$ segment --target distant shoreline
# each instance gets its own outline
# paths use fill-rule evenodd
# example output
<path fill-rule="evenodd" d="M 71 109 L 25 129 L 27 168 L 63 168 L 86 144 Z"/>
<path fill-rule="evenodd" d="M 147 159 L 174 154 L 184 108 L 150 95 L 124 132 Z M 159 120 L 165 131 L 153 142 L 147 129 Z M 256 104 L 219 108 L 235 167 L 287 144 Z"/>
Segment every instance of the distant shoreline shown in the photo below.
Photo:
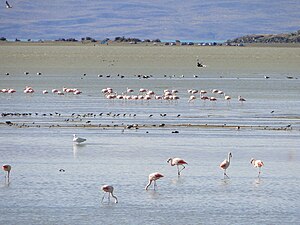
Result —
<path fill-rule="evenodd" d="M 237 46 L 233 45 L 229 46 L 224 43 L 216 45 L 198 45 L 198 43 L 194 43 L 193 45 L 169 45 L 168 42 L 148 43 L 143 42 L 134 44 L 127 42 L 117 42 L 113 41 L 105 44 L 102 44 L 98 42 L 84 42 L 78 41 L 78 42 L 56 41 L 38 41 L 34 42 L 22 41 L 15 42 L 17 41 L 0 41 L 0 46 L 147 46 L 151 47 L 153 46 L 176 47 L 222 47 L 220 46 L 227 47 L 293 47 L 298 48 L 300 47 L 300 43 L 246 43 L 241 46 Z"/>

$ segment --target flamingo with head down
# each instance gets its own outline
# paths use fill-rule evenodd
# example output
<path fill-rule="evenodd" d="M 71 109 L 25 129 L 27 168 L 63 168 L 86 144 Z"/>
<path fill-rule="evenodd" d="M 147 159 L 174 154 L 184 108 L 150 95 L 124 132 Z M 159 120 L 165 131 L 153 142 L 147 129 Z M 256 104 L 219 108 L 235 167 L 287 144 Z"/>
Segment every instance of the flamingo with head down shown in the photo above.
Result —
<path fill-rule="evenodd" d="M 154 182 L 154 191 L 157 186 L 156 181 L 157 180 L 165 176 L 163 176 L 163 175 L 157 172 L 154 173 L 151 173 L 148 178 L 149 181 L 145 188 L 145 190 L 149 190 L 148 189 L 152 182 Z"/>
<path fill-rule="evenodd" d="M 104 194 L 101 201 L 102 203 L 105 197 L 105 194 L 108 193 L 108 200 L 110 203 L 110 196 L 111 196 L 115 199 L 115 203 L 118 203 L 118 199 L 117 198 L 113 193 L 114 189 L 113 186 L 108 185 L 104 185 L 100 188 L 104 191 Z"/>

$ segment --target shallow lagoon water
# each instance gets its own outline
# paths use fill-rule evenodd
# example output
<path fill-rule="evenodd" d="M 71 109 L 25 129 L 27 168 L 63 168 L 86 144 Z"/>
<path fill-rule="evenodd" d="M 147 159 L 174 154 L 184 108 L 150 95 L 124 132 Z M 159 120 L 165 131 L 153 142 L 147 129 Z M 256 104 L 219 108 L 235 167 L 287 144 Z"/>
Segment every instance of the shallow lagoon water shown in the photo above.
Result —
<path fill-rule="evenodd" d="M 274 74 L 273 78 L 267 80 L 250 69 L 244 73 L 244 69 L 234 68 L 240 77 L 230 76 L 221 78 L 209 66 L 202 78 L 195 78 L 189 73 L 183 78 L 164 78 L 163 72 L 149 79 L 139 79 L 133 76 L 128 76 L 123 79 L 116 77 L 117 69 L 113 78 L 100 78 L 92 71 L 87 71 L 85 78 L 73 67 L 74 74 L 70 73 L 72 66 L 62 74 L 51 71 L 46 64 L 40 64 L 39 69 L 43 72 L 42 76 L 31 75 L 27 77 L 20 72 L 24 68 L 2 65 L 1 74 L 7 71 L 19 71 L 9 76 L 1 75 L 1 88 L 13 87 L 18 91 L 12 95 L 0 93 L 1 112 L 31 112 L 32 116 L 15 116 L 1 117 L 0 138 L 0 162 L 12 164 L 10 183 L 5 182 L 4 172 L 0 173 L 0 224 L 6 224 L 183 224 L 296 224 L 300 223 L 299 212 L 299 186 L 300 156 L 299 152 L 300 136 L 299 130 L 300 92 L 298 79 L 286 79 L 281 70 L 273 67 L 263 67 L 266 74 Z M 107 100 L 101 93 L 101 89 L 109 86 L 119 93 L 126 91 L 127 86 L 136 90 L 142 87 L 161 93 L 165 88 L 178 89 L 179 102 L 128 102 Z M 212 90 L 214 88 L 222 89 L 233 97 L 229 104 L 223 100 L 203 103 L 198 99 L 192 103 L 187 102 L 189 95 L 186 90 L 192 88 Z M 75 86 L 83 91 L 82 95 L 41 95 L 43 89 L 62 88 Z M 109 203 L 101 204 L 102 193 L 100 187 L 105 184 L 112 184 L 115 188 L 115 194 L 119 200 L 119 204 Z M 165 162 L 170 157 L 182 157 L 189 163 L 179 178 L 176 173 L 176 169 Z M 144 191 L 148 175 L 156 171 L 163 173 L 165 177 L 157 181 L 158 191 Z M 222 180 L 223 173 L 218 166 L 230 150 L 233 155 L 231 165 L 228 170 L 229 180 Z M 265 164 L 260 180 L 257 177 L 257 170 L 249 163 L 252 157 L 263 160 Z M 79 114 L 94 113 L 96 117 L 86 117 L 81 121 L 65 122 L 74 113 Z M 87 142 L 79 145 L 72 144 L 72 133 L 87 138 Z M 37 91 L 32 95 L 25 95 L 21 90 L 27 85 L 31 85 Z M 289 74 L 297 78 L 299 69 L 295 66 L 289 69 Z M 21 124 L 25 123 L 28 127 L 7 126 L 5 121 Z M 123 129 L 128 124 L 138 124 L 140 129 Z M 236 100 L 239 94 L 248 100 L 242 104 Z M 139 67 L 147 72 L 147 59 Z M 210 49 L 209 58 L 220 57 Z M 286 49 L 276 57 L 281 58 L 287 54 Z M 35 61 L 29 62 L 28 67 L 35 68 Z M 8 51 L 9 57 L 20 50 Z M 112 68 L 108 66 L 103 68 L 105 73 Z M 299 54 L 299 50 L 291 49 L 293 54 Z M 270 50 L 266 55 L 273 55 L 274 48 Z M 225 66 L 224 73 L 231 74 Z M 127 114 L 124 116 L 113 116 L 113 114 Z M 130 75 L 131 69 L 123 70 Z M 293 129 L 285 128 L 290 123 Z M 236 130 L 235 126 L 241 126 L 241 130 Z M 21 57 L 14 60 L 23 62 Z M 165 118 L 159 115 L 166 112 Z M 90 127 L 85 121 L 91 121 Z M 42 51 L 39 47 L 36 54 Z M 63 168 L 66 172 L 58 172 Z M 157 126 L 164 123 L 165 127 Z"/>

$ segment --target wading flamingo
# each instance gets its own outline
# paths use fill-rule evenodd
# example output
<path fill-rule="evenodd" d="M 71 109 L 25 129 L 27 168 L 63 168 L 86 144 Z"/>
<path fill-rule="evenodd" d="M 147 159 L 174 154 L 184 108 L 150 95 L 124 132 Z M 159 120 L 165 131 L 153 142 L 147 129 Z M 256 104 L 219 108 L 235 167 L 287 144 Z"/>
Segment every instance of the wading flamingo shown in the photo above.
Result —
<path fill-rule="evenodd" d="M 167 163 L 171 162 L 170 163 L 171 166 L 175 166 L 176 164 L 178 172 L 178 176 L 180 176 L 180 172 L 184 169 L 185 169 L 185 166 L 183 165 L 188 163 L 183 160 L 184 159 L 178 158 L 169 158 L 167 161 Z M 180 164 L 182 167 L 182 168 L 180 171 L 179 166 Z"/>
<path fill-rule="evenodd" d="M 2 167 L 2 168 L 6 173 L 7 171 L 7 178 L 9 182 L 9 177 L 11 169 L 11 166 L 7 164 L 4 164 Z"/>
<path fill-rule="evenodd" d="M 229 178 L 226 173 L 226 169 L 228 168 L 230 164 L 230 160 L 232 156 L 231 152 L 229 152 L 228 155 L 228 159 L 226 159 L 220 164 L 220 168 L 224 170 L 224 180 L 226 176 L 228 178 Z"/>
<path fill-rule="evenodd" d="M 258 168 L 258 179 L 260 177 L 261 171 L 261 167 L 265 165 L 264 164 L 261 160 L 257 160 L 253 158 L 252 158 L 250 162 L 253 166 L 254 168 Z"/>
<path fill-rule="evenodd" d="M 104 198 L 105 198 L 105 194 L 108 193 L 108 200 L 110 203 L 110 196 L 111 196 L 115 199 L 115 203 L 118 203 L 118 199 L 117 198 L 113 193 L 114 189 L 113 186 L 107 185 L 105 185 L 100 188 L 105 192 L 102 198 L 101 202 L 103 202 Z"/>
<path fill-rule="evenodd" d="M 148 180 L 149 178 L 149 181 L 145 188 L 145 190 L 148 190 L 148 188 L 151 184 L 153 180 L 154 183 L 154 191 L 157 186 L 156 184 L 156 180 L 160 179 L 160 178 L 164 177 L 163 175 L 157 172 L 154 173 L 152 173 L 150 174 Z"/>

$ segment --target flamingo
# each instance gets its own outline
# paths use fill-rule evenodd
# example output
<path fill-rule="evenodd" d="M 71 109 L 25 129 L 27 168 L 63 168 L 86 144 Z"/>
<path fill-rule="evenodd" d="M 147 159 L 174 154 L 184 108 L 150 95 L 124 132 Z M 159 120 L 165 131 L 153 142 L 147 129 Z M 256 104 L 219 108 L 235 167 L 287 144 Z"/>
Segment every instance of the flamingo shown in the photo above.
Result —
<path fill-rule="evenodd" d="M 255 158 L 251 158 L 250 164 L 251 163 L 252 164 L 254 168 L 258 168 L 259 172 L 258 170 L 258 179 L 260 177 L 261 171 L 261 167 L 265 165 L 264 164 L 263 161 L 254 159 Z"/>
<path fill-rule="evenodd" d="M 152 173 L 150 174 L 148 179 L 149 181 L 145 188 L 145 190 L 148 190 L 148 188 L 151 184 L 153 180 L 154 182 L 154 186 L 153 184 L 154 188 L 154 191 L 156 186 L 157 186 L 156 184 L 156 180 L 160 179 L 160 178 L 164 177 L 163 175 L 157 172 Z"/>
<path fill-rule="evenodd" d="M 218 100 L 214 97 L 210 97 L 209 100 L 212 101 L 216 101 Z"/>
<path fill-rule="evenodd" d="M 17 91 L 14 89 L 10 89 L 9 88 L 8 93 L 15 93 Z"/>
<path fill-rule="evenodd" d="M 104 185 L 100 188 L 105 192 L 102 198 L 102 202 L 101 200 L 102 203 L 105 197 L 105 194 L 108 193 L 108 200 L 110 203 L 110 196 L 111 196 L 115 199 L 115 203 L 118 203 L 118 199 L 117 198 L 113 193 L 114 189 L 113 186 L 108 185 Z"/>
<path fill-rule="evenodd" d="M 131 93 L 135 91 L 133 89 L 127 88 L 127 93 Z"/>
<path fill-rule="evenodd" d="M 224 170 L 224 180 L 226 176 L 228 178 L 229 178 L 226 173 L 226 169 L 229 167 L 230 163 L 230 159 L 232 156 L 231 152 L 229 152 L 228 155 L 228 159 L 226 159 L 220 164 L 220 168 Z"/>
<path fill-rule="evenodd" d="M 73 134 L 73 142 L 79 143 L 78 144 L 86 141 L 86 139 L 84 138 L 79 137 L 75 134 Z"/>
<path fill-rule="evenodd" d="M 178 172 L 178 176 L 180 176 L 180 172 L 184 169 L 185 169 L 184 163 L 185 164 L 186 164 L 188 163 L 183 160 L 184 159 L 178 158 L 169 158 L 167 161 L 167 163 L 171 162 L 170 163 L 171 166 L 175 166 L 176 164 Z M 180 169 L 179 171 L 179 165 L 183 166 L 182 167 L 181 171 Z"/>
<path fill-rule="evenodd" d="M 195 95 L 191 95 L 189 98 L 188 102 L 191 102 L 195 100 L 196 98 L 196 96 Z"/>
<path fill-rule="evenodd" d="M 2 167 L 3 170 L 7 172 L 7 178 L 9 181 L 10 170 L 11 172 L 11 166 L 7 164 L 4 164 Z"/>

